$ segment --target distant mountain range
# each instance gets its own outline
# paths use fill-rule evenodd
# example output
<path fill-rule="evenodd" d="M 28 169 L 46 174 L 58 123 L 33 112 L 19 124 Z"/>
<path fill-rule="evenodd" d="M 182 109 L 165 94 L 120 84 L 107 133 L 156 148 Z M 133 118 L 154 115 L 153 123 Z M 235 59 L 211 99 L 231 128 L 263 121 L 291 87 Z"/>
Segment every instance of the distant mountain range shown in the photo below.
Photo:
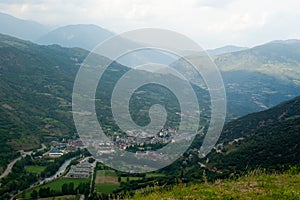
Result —
<path fill-rule="evenodd" d="M 51 30 L 47 27 L 38 23 L 33 21 L 20 19 L 10 15 L 2 13 L 0 13 L 0 33 L 10 35 L 21 39 L 28 40 L 35 42 L 39 44 L 43 44 L 47 45 L 56 44 L 60 45 L 64 47 L 79 47 L 88 50 L 92 50 L 93 48 L 104 40 L 114 35 L 115 34 L 110 31 L 95 25 L 81 24 L 64 26 Z"/>
<path fill-rule="evenodd" d="M 28 40 L 35 42 L 35 43 L 47 45 L 56 44 L 60 45 L 64 47 L 77 47 L 82 48 L 87 50 L 91 50 L 97 45 L 106 39 L 116 34 L 111 31 L 103 28 L 96 25 L 90 24 L 84 24 L 68 25 L 57 28 L 53 30 L 46 26 L 30 20 L 26 20 L 20 19 L 10 15 L 4 13 L 0 13 L 0 33 L 10 35 L 21 39 Z M 229 54 L 246 50 L 250 49 L 247 47 L 241 47 L 232 45 L 228 45 L 219 48 L 213 49 L 208 49 L 207 52 L 210 56 L 218 56 L 224 54 Z M 292 40 L 277 40 L 269 43 L 270 45 L 274 44 L 278 44 L 285 45 L 299 43 L 299 40 L 290 39 Z"/>
<path fill-rule="evenodd" d="M 235 52 L 245 50 L 249 48 L 245 47 L 241 47 L 232 45 L 227 45 L 229 46 L 219 47 L 221 48 L 211 49 L 207 50 L 208 55 L 213 56 L 215 56 L 223 54 Z"/>
<path fill-rule="evenodd" d="M 300 41 L 300 40 L 296 39 L 290 39 L 286 40 L 275 40 L 269 43 L 275 43 L 284 44 L 288 44 L 299 43 Z"/>
<path fill-rule="evenodd" d="M 226 90 L 227 96 L 228 114 L 227 118 L 230 119 L 248 114 L 254 112 L 261 111 L 272 107 L 282 102 L 300 95 L 300 40 L 289 40 L 287 41 L 278 41 L 239 51 L 213 56 L 215 63 L 220 70 Z M 189 64 L 183 61 L 185 60 L 180 60 L 172 64 L 172 66 L 183 74 L 188 75 L 189 72 L 184 69 Z M 195 82 L 203 79 L 199 76 L 191 77 L 191 81 Z M 181 66 L 186 66 L 182 68 Z"/>
<path fill-rule="evenodd" d="M 49 45 L 53 44 L 57 44 L 66 47 L 77 47 L 82 48 L 87 50 L 91 50 L 97 45 L 106 39 L 114 35 L 113 32 L 95 25 L 89 24 L 80 24 L 63 26 L 52 30 L 45 26 L 33 21 L 20 19 L 10 15 L 2 13 L 0 13 L 0 33 L 9 35 L 17 37 L 21 39 L 29 40 L 39 44 Z M 244 47 L 241 47 L 229 45 L 220 48 L 208 50 L 209 55 L 214 56 L 226 53 L 234 52 L 244 50 L 248 48 Z M 150 54 L 158 55 L 155 52 Z M 150 57 L 154 55 L 149 55 Z"/>
<path fill-rule="evenodd" d="M 224 54 L 219 56 L 215 58 L 215 62 L 221 71 L 235 71 L 239 70 L 260 72 L 294 84 L 299 85 L 300 83 L 300 40 L 288 40 L 284 41 L 276 41 L 268 43 L 263 45 L 257 46 L 247 50 Z"/>
<path fill-rule="evenodd" d="M 0 33 L 6 34 L 26 40 L 30 40 L 33 41 L 37 39 L 48 32 L 48 28 L 36 22 L 28 20 L 23 20 L 4 13 L 0 13 Z"/>
<path fill-rule="evenodd" d="M 90 25 L 81 24 L 77 25 L 70 25 L 61 27 L 51 31 L 42 36 L 36 40 L 34 41 L 40 44 L 46 44 L 44 45 L 54 44 L 58 44 L 64 47 L 79 47 L 84 49 L 91 50 L 97 46 L 95 45 L 97 45 L 106 39 L 114 35 L 114 33 L 95 25 Z"/>

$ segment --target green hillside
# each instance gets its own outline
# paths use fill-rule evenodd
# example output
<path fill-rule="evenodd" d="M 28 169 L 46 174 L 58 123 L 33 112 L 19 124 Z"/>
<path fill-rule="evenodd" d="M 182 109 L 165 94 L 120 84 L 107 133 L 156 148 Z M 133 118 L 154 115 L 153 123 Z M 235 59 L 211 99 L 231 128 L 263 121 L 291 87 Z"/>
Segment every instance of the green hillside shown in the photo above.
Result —
<path fill-rule="evenodd" d="M 88 52 L 78 49 L 68 49 L 57 46 L 39 46 L 32 43 L 14 38 L 4 35 L 0 35 L 0 113 L 0 131 L 1 137 L 0 162 L 0 166 L 4 166 L 7 162 L 16 156 L 16 150 L 23 149 L 31 149 L 39 147 L 40 143 L 45 140 L 49 140 L 58 137 L 74 136 L 75 130 L 72 122 L 71 107 L 71 92 L 75 75 L 78 68 L 78 63 L 82 61 Z"/>
<path fill-rule="evenodd" d="M 221 71 L 225 86 L 227 95 L 227 100 L 228 118 L 235 118 L 246 115 L 250 113 L 261 111 L 270 108 L 290 99 L 300 95 L 300 86 L 293 83 L 282 80 L 275 76 L 268 74 L 263 73 L 259 71 L 254 71 L 246 70 L 238 69 L 240 70 L 225 71 Z"/>
<path fill-rule="evenodd" d="M 300 78 L 300 70 L 299 66 L 300 58 L 300 40 L 295 40 L 293 41 L 277 41 L 269 43 L 246 50 L 237 52 L 230 53 L 219 56 L 215 58 L 215 61 L 222 71 L 230 71 L 243 70 L 260 72 L 269 75 L 273 76 L 279 79 L 299 85 Z"/>
<path fill-rule="evenodd" d="M 208 181 L 214 181 L 217 179 L 229 178 L 232 174 L 240 175 L 244 173 L 261 167 L 271 171 L 284 171 L 288 169 L 290 165 L 300 166 L 300 125 L 300 105 L 300 97 L 297 98 L 283 103 L 268 110 L 248 115 L 232 121 L 228 123 L 224 126 L 223 131 L 216 147 L 205 158 L 200 159 L 198 155 L 198 150 L 201 145 L 201 138 L 199 138 L 183 156 L 170 166 L 160 170 L 161 173 L 167 174 L 173 177 L 178 177 L 187 182 L 198 182 L 204 181 L 203 176 L 204 170 Z"/>
<path fill-rule="evenodd" d="M 42 46 L 0 34 L 0 114 L 0 133 L 2 137 L 0 153 L 0 172 L 4 168 L 8 161 L 17 156 L 17 149 L 31 149 L 39 147 L 40 143 L 62 137 L 73 137 L 76 132 L 71 115 L 71 95 L 74 79 L 78 68 L 89 52 L 75 48 L 68 49 L 56 45 Z M 266 167 L 278 168 L 278 166 L 293 164 L 299 159 L 299 147 L 297 138 L 299 138 L 299 97 L 266 111 L 252 114 L 228 123 L 225 127 L 220 140 L 224 147 L 223 152 L 219 153 L 211 152 L 207 166 L 211 178 L 228 175 L 233 170 L 243 170 L 249 166 L 253 168 L 259 165 Z M 164 102 L 168 111 L 173 112 L 173 115 L 168 116 L 169 126 L 177 123 L 174 113 L 178 107 L 178 103 L 172 94 L 168 90 L 148 85 L 148 92 L 142 95 L 133 95 L 132 104 L 131 111 L 138 124 L 146 124 L 150 121 L 147 111 L 152 104 Z M 95 105 L 99 114 L 98 118 L 101 124 L 105 124 L 104 129 L 110 130 L 111 133 L 120 131 L 112 118 L 112 114 L 110 110 L 110 97 L 115 82 L 129 69 L 114 62 L 101 80 L 105 82 L 105 88 L 98 88 L 101 92 L 95 94 L 100 103 Z M 274 77 L 264 80 L 265 74 L 254 76 L 252 72 L 248 78 L 232 79 L 234 74 L 229 75 L 225 82 L 240 83 L 246 80 L 246 85 L 249 90 L 243 93 L 262 95 L 254 83 L 257 82 L 271 89 L 272 85 L 276 85 L 277 94 L 271 97 L 275 99 L 283 99 L 291 96 L 283 96 L 284 91 L 296 96 L 297 87 L 287 90 L 288 86 L 276 81 Z M 200 168 L 198 162 L 204 162 L 203 160 L 196 158 L 197 152 L 193 151 L 187 153 L 171 166 L 161 171 L 176 176 L 180 175 L 188 180 L 194 180 L 200 177 L 203 169 Z M 234 90 L 228 93 L 229 105 L 229 117 L 237 116 L 239 108 L 247 113 L 251 111 L 249 105 L 253 105 L 253 100 L 236 92 L 237 87 L 242 94 L 244 86 L 237 84 Z M 204 108 L 204 114 L 209 113 L 207 92 L 199 88 L 194 88 L 200 100 L 199 104 Z M 195 141 L 191 149 L 200 147 L 201 139 Z M 282 57 L 286 56 L 284 47 L 282 51 L 276 50 L 276 56 L 282 53 Z M 220 175 L 213 172 L 214 167 L 225 173 Z M 294 57 L 276 61 L 285 62 L 293 58 L 295 62 L 299 61 Z M 289 52 L 295 50 L 299 46 L 293 46 L 285 50 Z M 241 138 L 245 139 L 236 143 L 231 143 L 233 139 Z M 205 125 L 208 119 L 204 118 L 201 122 Z M 188 160 L 190 153 L 195 159 Z M 147 104 L 141 104 L 145 98 Z M 257 51 L 263 55 L 265 51 Z M 270 62 L 274 59 L 269 55 Z M 269 100 L 269 95 L 263 97 Z M 287 145 L 281 145 L 281 140 Z M 253 106 L 253 110 L 259 109 Z M 141 114 L 143 118 L 137 118 Z M 279 152 L 285 152 L 288 156 Z M 260 158 L 254 161 L 250 159 Z M 242 53 L 236 52 L 231 55 Z"/>
<path fill-rule="evenodd" d="M 228 96 L 228 108 L 231 112 L 235 112 L 239 117 L 246 114 L 263 110 L 270 108 L 282 102 L 297 96 L 300 95 L 300 59 L 300 40 L 289 40 L 287 41 L 276 41 L 241 51 L 228 53 L 214 57 L 214 61 L 221 71 L 225 84 Z"/>
<path fill-rule="evenodd" d="M 0 133 L 2 137 L 1 143 L 2 147 L 0 151 L 0 173 L 8 162 L 17 156 L 17 150 L 26 150 L 38 148 L 41 142 L 47 143 L 52 140 L 67 137 L 75 137 L 76 133 L 71 111 L 71 100 L 74 80 L 80 65 L 89 53 L 85 50 L 74 48 L 68 49 L 55 45 L 47 46 L 43 46 L 4 35 L 0 35 L 0 74 L 1 78 L 0 83 Z M 168 113 L 166 126 L 176 127 L 178 120 L 179 105 L 175 97 L 168 89 L 155 85 L 147 85 L 144 87 L 139 88 L 133 96 L 130 103 L 130 111 L 134 120 L 139 124 L 145 125 L 150 122 L 148 111 L 151 105 L 156 104 L 164 104 Z M 115 62 L 106 70 L 102 77 L 96 94 L 97 102 L 96 107 L 99 121 L 103 127 L 107 134 L 118 133 L 122 136 L 122 132 L 114 122 L 111 110 L 111 97 L 114 86 L 120 77 L 130 69 Z M 208 113 L 208 93 L 201 89 L 196 87 L 194 88 L 199 98 L 200 107 L 204 109 L 204 113 Z M 105 57 L 97 56 L 98 61 L 103 62 L 108 60 Z M 170 76 L 170 79 L 175 79 L 176 82 L 180 83 L 177 77 Z M 202 124 L 206 124 L 207 120 L 202 118 Z M 140 71 L 141 78 L 146 72 Z M 143 93 L 138 94 L 142 89 Z M 148 102 L 143 105 L 143 101 Z"/>
<path fill-rule="evenodd" d="M 290 119 L 296 119 L 300 114 L 300 97 L 297 97 L 289 101 L 284 102 L 270 109 L 260 112 L 250 114 L 230 122 L 224 127 L 223 132 L 221 138 L 224 138 L 224 140 L 230 140 L 247 135 L 251 132 L 263 127 L 269 126 L 280 125 L 280 123 L 284 122 Z"/>
<path fill-rule="evenodd" d="M 219 142 L 222 143 L 222 148 L 218 152 L 216 151 L 212 152 L 208 157 L 210 161 L 206 166 L 210 169 L 215 168 L 223 174 L 228 174 L 234 172 L 241 172 L 247 169 L 253 169 L 259 167 L 278 170 L 286 169 L 290 165 L 300 165 L 300 148 L 299 144 L 300 140 L 300 96 L 290 101 L 281 104 L 271 109 L 258 113 L 254 113 L 236 120 L 234 120 L 226 125 Z"/>
<path fill-rule="evenodd" d="M 220 69 L 226 90 L 227 96 L 227 119 L 237 118 L 247 114 L 264 110 L 270 108 L 290 99 L 300 95 L 300 41 L 296 40 L 294 41 L 280 41 L 266 44 L 252 48 L 235 52 L 227 53 L 212 57 L 217 67 Z M 192 70 L 192 66 L 183 60 L 182 59 L 172 64 L 172 66 L 183 74 L 190 75 L 190 72 L 186 68 Z M 195 77 L 191 77 L 192 81 L 201 83 L 202 78 L 196 75 Z"/>
<path fill-rule="evenodd" d="M 245 176 L 238 178 L 234 178 L 227 180 L 217 180 L 213 183 L 206 183 L 190 185 L 185 185 L 183 184 L 172 187 L 174 188 L 160 187 L 152 187 L 136 192 L 136 194 L 133 198 L 129 197 L 128 199 L 135 199 L 154 200 L 159 199 L 163 200 L 176 199 L 243 199 L 280 199 L 284 200 L 289 199 L 300 199 L 300 176 L 299 171 L 295 173 L 291 171 L 283 174 L 268 174 L 258 170 L 256 170 Z"/>

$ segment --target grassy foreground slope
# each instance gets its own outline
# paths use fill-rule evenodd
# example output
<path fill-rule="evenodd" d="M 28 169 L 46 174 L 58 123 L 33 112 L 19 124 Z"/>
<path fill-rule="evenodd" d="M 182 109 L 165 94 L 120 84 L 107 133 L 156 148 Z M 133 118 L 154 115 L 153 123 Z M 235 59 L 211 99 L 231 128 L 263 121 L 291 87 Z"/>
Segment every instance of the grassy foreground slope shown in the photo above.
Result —
<path fill-rule="evenodd" d="M 155 200 L 160 199 L 170 200 L 177 199 L 300 199 L 300 174 L 289 171 L 288 173 L 280 174 L 267 174 L 259 170 L 256 170 L 245 176 L 236 179 L 226 180 L 218 180 L 213 183 L 207 183 L 197 184 L 189 186 L 179 185 L 175 186 L 172 190 L 166 191 L 160 189 L 156 189 L 156 190 L 148 195 L 136 194 L 133 199 Z"/>

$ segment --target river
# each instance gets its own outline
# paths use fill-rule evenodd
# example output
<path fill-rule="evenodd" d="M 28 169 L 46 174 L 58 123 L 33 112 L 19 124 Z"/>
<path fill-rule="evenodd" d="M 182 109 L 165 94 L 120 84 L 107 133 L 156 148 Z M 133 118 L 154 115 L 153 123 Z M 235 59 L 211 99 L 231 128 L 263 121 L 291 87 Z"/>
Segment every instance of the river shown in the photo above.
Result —
<path fill-rule="evenodd" d="M 61 176 L 62 174 L 63 173 L 64 173 L 67 167 L 71 162 L 72 160 L 76 159 L 76 157 L 72 157 L 74 158 L 71 158 L 67 160 L 63 163 L 56 173 L 50 177 L 46 178 L 38 183 L 41 184 L 42 184 L 53 180 Z"/>

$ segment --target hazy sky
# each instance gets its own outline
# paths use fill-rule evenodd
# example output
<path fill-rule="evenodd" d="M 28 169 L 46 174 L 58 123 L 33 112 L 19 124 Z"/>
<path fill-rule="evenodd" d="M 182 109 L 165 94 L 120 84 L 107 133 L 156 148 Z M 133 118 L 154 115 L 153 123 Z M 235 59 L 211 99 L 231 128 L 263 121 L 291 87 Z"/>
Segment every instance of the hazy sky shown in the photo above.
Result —
<path fill-rule="evenodd" d="M 300 38 L 300 0 L 194 0 L 84 0 L 0 0 L 0 12 L 7 13 L 23 19 L 31 19 L 47 25 L 55 26 L 62 25 L 83 23 L 96 24 L 117 33 L 137 28 L 148 27 L 165 28 L 182 33 L 192 38 L 205 48 L 213 48 L 229 44 L 233 44 L 243 46 L 251 46 L 277 39 Z"/>

